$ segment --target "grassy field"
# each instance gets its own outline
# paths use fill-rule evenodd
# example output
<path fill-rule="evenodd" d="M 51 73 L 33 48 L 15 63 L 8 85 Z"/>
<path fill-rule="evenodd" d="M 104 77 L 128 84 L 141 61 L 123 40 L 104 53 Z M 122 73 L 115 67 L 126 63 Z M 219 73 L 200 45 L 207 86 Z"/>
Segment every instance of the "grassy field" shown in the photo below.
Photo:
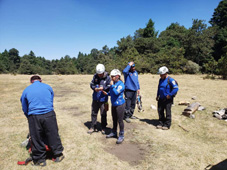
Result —
<path fill-rule="evenodd" d="M 227 122 L 213 117 L 212 111 L 227 107 L 227 81 L 221 80 L 213 80 L 203 79 L 204 75 L 171 75 L 178 81 L 180 89 L 175 99 L 175 104 L 172 108 L 172 126 L 170 130 L 164 131 L 156 128 L 158 116 L 156 110 L 152 110 L 149 106 L 157 104 L 155 100 L 159 75 L 139 75 L 144 112 L 140 113 L 135 110 L 135 116 L 139 118 L 134 120 L 129 124 L 125 123 L 125 140 L 123 144 L 119 145 L 115 145 L 116 139 L 107 139 L 99 132 L 88 135 L 87 131 L 90 124 L 91 115 L 92 90 L 88 87 L 93 75 L 63 75 L 42 76 L 43 82 L 52 86 L 55 93 L 54 105 L 57 116 L 60 134 L 64 148 L 65 159 L 60 163 L 55 163 L 50 160 L 47 161 L 47 166 L 41 169 L 87 169 L 129 170 L 137 169 L 141 170 L 145 169 L 156 170 L 202 170 L 209 166 L 214 168 L 216 164 L 227 163 Z M 17 160 L 24 160 L 29 156 L 27 150 L 19 145 L 25 140 L 28 132 L 28 123 L 21 109 L 20 98 L 22 92 L 29 84 L 29 75 L 0 75 L 0 104 L 1 108 L 0 115 L 0 169 L 40 169 L 39 167 L 34 167 L 30 164 L 26 166 L 17 166 Z M 180 101 L 198 102 L 207 109 L 203 111 L 197 111 L 194 119 L 182 116 L 182 111 L 187 107 L 178 105 Z M 108 128 L 112 128 L 111 112 L 108 110 Z M 190 99 L 196 95 L 196 100 Z M 100 114 L 97 119 L 100 123 Z"/>

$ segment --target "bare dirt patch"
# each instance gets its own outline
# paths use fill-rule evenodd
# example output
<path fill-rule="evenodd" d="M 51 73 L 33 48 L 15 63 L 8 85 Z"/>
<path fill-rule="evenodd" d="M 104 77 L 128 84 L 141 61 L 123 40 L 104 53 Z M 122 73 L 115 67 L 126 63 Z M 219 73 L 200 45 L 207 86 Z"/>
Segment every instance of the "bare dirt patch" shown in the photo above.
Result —
<path fill-rule="evenodd" d="M 110 148 L 104 149 L 108 152 L 114 155 L 119 158 L 119 159 L 123 161 L 127 161 L 130 165 L 137 165 L 141 162 L 140 161 L 145 159 L 145 148 L 144 148 L 138 144 L 133 143 L 129 143 L 125 142 L 123 143 L 118 145 L 118 144 L 115 145 Z"/>
<path fill-rule="evenodd" d="M 141 161 L 145 159 L 146 147 L 141 144 L 132 142 L 129 140 L 133 139 L 134 134 L 133 133 L 133 129 L 135 129 L 139 126 L 135 123 L 126 123 L 126 122 L 124 123 L 125 127 L 125 141 L 121 144 L 115 144 L 109 147 L 109 146 L 105 149 L 108 153 L 115 155 L 120 160 L 128 162 L 129 164 L 134 166 L 140 164 Z M 110 143 L 106 142 L 106 139 L 101 140 L 107 145 Z"/>

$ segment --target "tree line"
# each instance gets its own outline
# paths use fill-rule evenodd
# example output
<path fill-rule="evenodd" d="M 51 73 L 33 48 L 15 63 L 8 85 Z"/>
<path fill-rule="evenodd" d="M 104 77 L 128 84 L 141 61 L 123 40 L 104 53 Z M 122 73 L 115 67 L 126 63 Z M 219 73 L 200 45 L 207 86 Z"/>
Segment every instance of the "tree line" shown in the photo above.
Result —
<path fill-rule="evenodd" d="M 129 61 L 134 61 L 136 65 L 136 68 L 139 73 L 157 73 L 158 68 L 164 65 L 168 67 L 171 73 L 176 74 L 186 73 L 191 74 L 203 73 L 220 75 L 227 80 L 227 0 L 222 0 L 214 11 L 213 15 L 209 22 L 212 25 L 208 27 L 204 20 L 192 19 L 192 26 L 188 29 L 178 23 L 172 23 L 163 31 L 159 33 L 159 32 L 155 30 L 155 23 L 150 19 L 144 28 L 140 28 L 136 30 L 133 36 L 129 35 L 117 41 L 117 46 L 110 48 L 106 45 L 99 50 L 94 48 L 89 54 L 84 54 L 79 52 L 78 56 L 72 58 L 68 55 L 67 55 L 59 60 L 48 60 L 43 57 L 37 57 L 33 51 L 21 57 L 17 49 L 13 48 L 8 51 L 6 50 L 0 54 L 0 73 L 29 74 L 94 74 L 97 63 L 101 63 L 105 65 L 107 71 L 111 71 L 113 68 L 117 68 L 121 70 L 126 66 Z"/>

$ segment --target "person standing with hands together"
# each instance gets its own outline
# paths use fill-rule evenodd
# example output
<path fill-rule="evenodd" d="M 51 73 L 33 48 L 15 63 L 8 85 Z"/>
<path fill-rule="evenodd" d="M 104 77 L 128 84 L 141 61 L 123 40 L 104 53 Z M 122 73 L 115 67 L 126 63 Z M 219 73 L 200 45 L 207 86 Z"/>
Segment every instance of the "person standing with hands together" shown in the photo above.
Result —
<path fill-rule="evenodd" d="M 103 64 L 98 64 L 96 67 L 96 73 L 93 77 L 92 82 L 91 80 L 90 86 L 93 91 L 92 111 L 91 112 L 91 122 L 92 120 L 91 126 L 88 132 L 90 134 L 92 134 L 96 129 L 97 117 L 99 109 L 100 109 L 101 117 L 101 130 L 102 134 L 106 134 L 105 133 L 107 122 L 107 110 L 105 110 L 105 105 L 108 101 L 108 95 L 105 94 L 109 92 L 110 84 L 110 82 L 111 80 L 107 73 Z"/>
<path fill-rule="evenodd" d="M 124 119 L 125 101 L 123 95 L 125 87 L 124 83 L 122 82 L 120 78 L 121 74 L 119 70 L 117 69 L 115 69 L 111 71 L 110 76 L 111 76 L 110 89 L 109 95 L 111 96 L 111 102 L 112 106 L 111 109 L 112 113 L 113 127 L 112 131 L 108 136 L 107 134 L 106 138 L 117 138 L 117 126 L 119 123 L 120 133 L 119 131 L 119 136 L 116 142 L 118 144 L 122 143 L 124 139 L 124 124 L 123 117 Z"/>

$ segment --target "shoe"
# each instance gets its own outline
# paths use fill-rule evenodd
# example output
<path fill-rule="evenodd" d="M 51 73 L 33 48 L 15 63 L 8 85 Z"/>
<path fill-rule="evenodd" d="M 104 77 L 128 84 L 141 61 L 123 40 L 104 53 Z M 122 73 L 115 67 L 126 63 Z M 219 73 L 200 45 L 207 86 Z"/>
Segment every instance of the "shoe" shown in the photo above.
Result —
<path fill-rule="evenodd" d="M 57 156 L 53 159 L 51 159 L 55 162 L 60 162 L 65 158 L 63 154 L 61 154 Z"/>
<path fill-rule="evenodd" d="M 43 167 L 46 166 L 46 161 L 44 160 L 38 160 L 37 162 L 33 162 L 32 165 L 35 166 L 39 166 Z"/>
<path fill-rule="evenodd" d="M 164 127 L 163 125 L 162 130 L 168 130 L 169 128 L 165 126 Z"/>
<path fill-rule="evenodd" d="M 105 133 L 105 129 L 102 129 L 101 132 L 104 136 Z"/>
<path fill-rule="evenodd" d="M 92 128 L 90 128 L 87 133 L 90 134 L 92 134 L 95 130 Z"/>
<path fill-rule="evenodd" d="M 121 144 L 124 140 L 124 132 L 120 132 L 119 135 L 119 137 L 116 142 L 117 144 Z"/>
<path fill-rule="evenodd" d="M 131 121 L 129 118 L 125 118 L 125 121 L 128 123 L 132 122 Z"/>
<path fill-rule="evenodd" d="M 137 117 L 133 116 L 129 117 L 132 119 L 137 119 Z"/>
<path fill-rule="evenodd" d="M 111 132 L 110 134 L 105 137 L 107 138 L 117 138 L 117 133 L 115 132 Z"/>
<path fill-rule="evenodd" d="M 164 127 L 161 125 L 157 125 L 156 128 L 158 129 L 162 129 Z"/>

